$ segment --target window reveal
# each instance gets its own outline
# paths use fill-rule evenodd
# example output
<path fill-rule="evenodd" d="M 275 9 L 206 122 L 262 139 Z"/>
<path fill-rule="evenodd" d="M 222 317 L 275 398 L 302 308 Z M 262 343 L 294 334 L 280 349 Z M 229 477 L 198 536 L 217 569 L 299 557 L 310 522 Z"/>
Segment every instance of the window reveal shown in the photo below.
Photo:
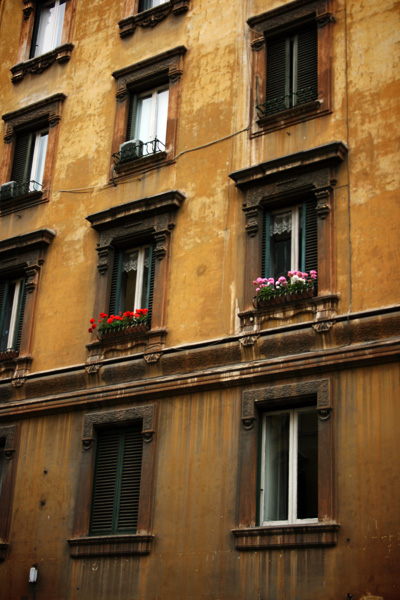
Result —
<path fill-rule="evenodd" d="M 317 411 L 313 409 L 290 410 L 277 413 L 264 413 L 263 420 L 261 459 L 260 520 L 261 524 L 279 523 L 318 522 L 318 434 Z"/>
<path fill-rule="evenodd" d="M 137 531 L 141 474 L 143 448 L 142 423 L 140 422 L 135 426 L 125 429 L 118 429 L 99 432 L 98 436 L 90 531 L 90 535 L 111 534 Z"/>
<path fill-rule="evenodd" d="M 20 278 L 16 280 L 0 282 L 0 305 L 1 309 L 0 318 L 0 351 L 4 352 L 11 349 L 15 350 L 19 349 L 26 295 L 25 284 L 25 278 Z"/>
<path fill-rule="evenodd" d="M 154 271 L 153 250 L 151 245 L 125 251 L 117 251 L 114 256 L 113 272 L 111 286 L 110 302 L 109 313 L 118 314 L 127 310 L 134 311 L 140 308 L 149 308 L 149 316 L 151 312 L 151 306 L 154 284 Z"/>
<path fill-rule="evenodd" d="M 41 130 L 43 131 L 31 132 L 22 134 L 17 137 L 11 176 L 11 180 L 16 182 L 17 186 L 17 194 L 21 195 L 28 192 L 39 191 L 42 187 L 48 140 L 48 130 Z"/>
<path fill-rule="evenodd" d="M 36 57 L 52 50 L 60 45 L 61 41 L 64 18 L 66 4 L 66 0 L 54 0 L 56 1 L 45 2 L 41 3 L 38 8 L 38 14 L 35 23 L 31 49 L 30 58 Z"/>

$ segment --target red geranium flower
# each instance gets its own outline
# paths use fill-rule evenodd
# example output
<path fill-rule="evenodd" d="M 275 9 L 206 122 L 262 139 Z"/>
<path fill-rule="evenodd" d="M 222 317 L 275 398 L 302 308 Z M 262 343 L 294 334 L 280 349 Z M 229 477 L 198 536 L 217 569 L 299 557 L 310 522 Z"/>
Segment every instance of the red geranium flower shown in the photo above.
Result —
<path fill-rule="evenodd" d="M 95 323 L 95 319 L 93 318 L 91 318 L 90 321 L 90 323 L 93 323 L 91 324 Z"/>

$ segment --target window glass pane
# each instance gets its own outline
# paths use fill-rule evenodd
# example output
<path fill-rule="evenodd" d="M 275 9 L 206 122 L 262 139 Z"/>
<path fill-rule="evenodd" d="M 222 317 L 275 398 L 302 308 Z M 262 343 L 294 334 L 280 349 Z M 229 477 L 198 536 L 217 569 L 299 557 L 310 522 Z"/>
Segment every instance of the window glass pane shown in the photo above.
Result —
<path fill-rule="evenodd" d="M 33 190 L 40 190 L 43 181 L 43 177 L 45 162 L 47 148 L 48 136 L 48 132 L 40 134 L 36 138 L 30 178 L 39 185 L 32 184 Z"/>
<path fill-rule="evenodd" d="M 55 28 L 54 47 L 58 47 L 61 43 L 63 24 L 66 4 L 65 1 L 59 4 L 58 10 L 57 21 L 55 24 Z"/>
<path fill-rule="evenodd" d="M 169 0 L 140 0 L 139 8 L 139 12 L 146 10 L 164 3 Z"/>
<path fill-rule="evenodd" d="M 269 415 L 266 417 L 265 438 L 265 460 L 264 509 L 264 521 L 283 521 L 288 519 L 288 479 L 289 457 L 289 413 L 283 413 L 275 415 Z"/>
<path fill-rule="evenodd" d="M 152 95 L 146 97 L 138 99 L 135 122 L 135 130 L 134 139 L 139 139 L 146 144 L 150 139 L 151 132 L 150 131 L 151 117 L 152 99 Z M 146 152 L 146 147 L 144 147 L 144 152 Z"/>
<path fill-rule="evenodd" d="M 144 250 L 144 261 L 143 272 L 142 287 L 140 301 L 140 306 L 137 308 L 147 308 L 147 291 L 149 278 L 150 258 L 150 247 L 146 247 Z"/>
<path fill-rule="evenodd" d="M 44 7 L 40 8 L 40 17 L 35 56 L 38 56 L 53 49 L 53 33 L 55 25 L 55 14 L 56 8 L 54 4 L 52 6 Z"/>
<path fill-rule="evenodd" d="M 123 269 L 125 277 L 123 278 L 125 290 L 123 296 L 124 298 L 121 304 L 123 311 L 128 310 L 132 311 L 134 308 L 136 289 L 138 273 L 139 251 L 135 249 L 135 251 L 124 254 L 123 265 Z"/>
<path fill-rule="evenodd" d="M 168 107 L 169 89 L 158 92 L 157 99 L 157 115 L 156 136 L 165 146 L 166 137 L 167 121 L 168 111 Z"/>
<path fill-rule="evenodd" d="M 298 462 L 297 485 L 297 519 L 318 518 L 318 422 L 316 409 L 309 411 L 300 411 L 298 414 Z"/>
<path fill-rule="evenodd" d="M 292 211 L 286 211 L 281 213 L 273 214 L 271 216 L 270 234 L 271 240 L 270 257 L 271 255 L 271 271 L 270 276 L 277 278 L 282 275 L 286 276 L 288 271 L 291 269 L 291 255 L 292 233 Z"/>

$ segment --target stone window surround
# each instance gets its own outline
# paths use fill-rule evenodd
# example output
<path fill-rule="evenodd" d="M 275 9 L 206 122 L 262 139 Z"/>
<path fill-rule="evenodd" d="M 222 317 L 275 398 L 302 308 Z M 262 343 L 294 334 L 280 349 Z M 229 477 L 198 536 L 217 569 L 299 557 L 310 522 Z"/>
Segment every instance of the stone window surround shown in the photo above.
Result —
<path fill-rule="evenodd" d="M 21 82 L 27 74 L 39 74 L 56 62 L 61 64 L 69 61 L 74 47 L 71 42 L 75 11 L 75 0 L 66 0 L 66 8 L 64 18 L 62 37 L 60 46 L 40 56 L 29 59 L 32 40 L 37 2 L 36 0 L 23 0 L 23 17 L 21 29 L 17 62 L 11 69 L 12 76 L 11 81 L 15 83 Z"/>
<path fill-rule="evenodd" d="M 42 189 L 36 192 L 31 192 L 22 196 L 1 202 L 0 215 L 4 215 L 48 201 L 50 196 L 50 192 L 56 157 L 56 151 L 59 132 L 59 123 L 61 119 L 61 112 L 62 104 L 66 98 L 65 94 L 59 93 L 17 110 L 4 114 L 2 118 L 6 125 L 6 132 L 4 136 L 5 145 L 0 170 L 0 184 L 10 181 L 12 171 L 15 146 L 16 139 L 19 131 L 39 128 L 46 125 L 49 129 L 48 140 L 43 178 Z"/>
<path fill-rule="evenodd" d="M 73 539 L 68 540 L 71 557 L 76 558 L 93 556 L 141 555 L 150 553 L 154 535 L 151 533 L 154 491 L 155 443 L 154 437 L 156 429 L 157 407 L 156 403 L 146 405 L 129 407 L 117 410 L 94 413 L 89 413 L 84 417 L 82 439 L 82 456 L 77 497 Z M 143 449 L 137 534 L 119 534 L 96 536 L 89 536 L 90 517 L 93 479 L 96 454 L 96 429 L 122 425 L 127 426 L 136 420 L 142 420 Z"/>
<path fill-rule="evenodd" d="M 183 72 L 183 58 L 187 50 L 183 45 L 172 49 L 150 58 L 116 71 L 112 74 L 117 84 L 116 98 L 117 102 L 112 149 L 112 154 L 119 152 L 120 144 L 126 141 L 126 135 L 130 92 L 143 92 L 163 83 L 169 83 L 169 94 L 168 113 L 165 151 L 150 155 L 115 166 L 113 156 L 110 163 L 112 178 L 160 165 L 172 160 L 175 154 L 179 111 L 181 91 L 181 79 Z"/>
<path fill-rule="evenodd" d="M 236 549 L 251 551 L 265 549 L 288 547 L 328 546 L 336 544 L 339 527 L 335 520 L 334 451 L 334 441 L 333 420 L 331 416 L 333 405 L 331 380 L 326 378 L 284 385 L 242 391 L 242 411 L 239 441 L 239 482 L 238 527 L 232 530 L 235 540 Z M 278 410 L 303 403 L 309 399 L 315 399 L 318 417 L 318 524 L 299 525 L 295 524 L 274 526 L 257 526 L 257 472 L 260 428 L 259 421 L 264 411 Z"/>
<path fill-rule="evenodd" d="M 45 259 L 45 254 L 56 234 L 51 229 L 43 229 L 0 241 L 0 275 L 3 277 L 14 276 L 23 272 L 26 277 L 26 298 L 19 352 L 17 357 L 6 357 L 0 361 L 0 378 L 12 377 L 12 383 L 14 387 L 19 387 L 24 383 L 26 374 L 30 371 L 33 358 L 31 352 L 35 311 L 41 269 Z"/>
<path fill-rule="evenodd" d="M 244 279 L 243 310 L 240 314 L 242 330 L 249 331 L 262 328 L 263 321 L 273 312 L 283 311 L 285 318 L 294 314 L 292 304 L 285 308 L 281 305 L 275 309 L 253 309 L 254 286 L 252 282 L 262 274 L 262 246 L 263 216 L 265 208 L 283 207 L 297 201 L 306 195 L 314 195 L 317 200 L 318 230 L 318 296 L 301 302 L 298 306 L 302 312 L 306 309 L 312 313 L 315 321 L 325 322 L 337 314 L 338 295 L 332 294 L 335 285 L 334 270 L 334 223 L 333 190 L 336 183 L 336 170 L 343 161 L 347 152 L 347 146 L 342 142 L 332 142 L 324 145 L 269 161 L 231 173 L 230 177 L 244 194 L 242 209 L 246 218 L 245 260 Z M 318 331 L 326 331 L 322 326 Z"/>
<path fill-rule="evenodd" d="M 119 248 L 151 242 L 154 244 L 153 255 L 155 262 L 154 284 L 151 327 L 150 331 L 109 340 L 94 341 L 87 345 L 89 352 L 87 367 L 88 372 L 94 373 L 98 371 L 102 360 L 106 357 L 107 353 L 131 350 L 136 346 L 144 349 L 146 362 L 155 362 L 161 355 L 167 332 L 166 323 L 167 290 L 168 284 L 170 235 L 176 224 L 177 211 L 184 201 L 184 196 L 178 190 L 174 190 L 124 204 L 88 216 L 87 219 L 100 235 L 97 250 L 99 259 L 94 314 L 98 315 L 103 311 L 108 312 L 108 306 L 115 248 Z M 95 340 L 96 332 L 92 335 Z"/>
<path fill-rule="evenodd" d="M 250 18 L 247 22 L 251 30 L 252 66 L 252 79 L 250 99 L 250 109 L 251 137 L 286 127 L 305 120 L 328 114 L 332 111 L 332 26 L 335 20 L 331 10 L 332 0 L 296 0 L 267 12 Z M 317 22 L 318 45 L 318 99 L 275 114 L 259 117 L 255 106 L 265 102 L 266 98 L 267 46 L 268 37 L 281 33 L 283 34 L 313 20 Z"/>
<path fill-rule="evenodd" d="M 7 555 L 9 545 L 8 539 L 11 515 L 11 510 L 16 470 L 16 464 L 15 457 L 18 429 L 17 424 L 10 424 L 6 425 L 0 425 L 0 439 L 5 439 L 4 453 L 5 459 L 3 464 L 2 479 L 2 483 L 0 495 L 0 561 L 4 560 Z"/>
<path fill-rule="evenodd" d="M 139 0 L 125 0 L 124 13 L 124 18 L 118 22 L 120 32 L 119 34 L 122 39 L 131 36 L 135 31 L 136 27 L 148 28 L 152 28 L 167 17 L 171 13 L 175 16 L 179 16 L 185 14 L 189 9 L 189 0 L 170 0 L 152 8 L 141 12 L 138 11 L 139 7 Z"/>

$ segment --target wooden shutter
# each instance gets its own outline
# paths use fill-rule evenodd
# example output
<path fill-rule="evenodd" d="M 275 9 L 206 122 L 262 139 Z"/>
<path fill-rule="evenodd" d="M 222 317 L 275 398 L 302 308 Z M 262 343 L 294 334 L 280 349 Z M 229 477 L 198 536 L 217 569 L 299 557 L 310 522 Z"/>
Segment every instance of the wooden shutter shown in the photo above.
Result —
<path fill-rule="evenodd" d="M 285 110 L 285 96 L 287 64 L 286 57 L 286 38 L 279 38 L 267 42 L 267 66 L 266 89 L 266 115 L 271 114 Z"/>
<path fill-rule="evenodd" d="M 5 307 L 6 309 L 8 286 L 8 281 L 4 281 L 0 283 L 0 337 L 0 350 L 4 352 L 7 348 L 7 335 L 4 335 L 4 327 L 6 314 Z"/>
<path fill-rule="evenodd" d="M 92 503 L 90 534 L 95 535 L 136 531 L 137 526 L 139 503 L 143 443 L 141 431 L 143 425 L 139 422 L 128 429 L 116 429 L 99 433 L 97 445 L 96 465 Z"/>
<path fill-rule="evenodd" d="M 318 271 L 318 235 L 317 224 L 318 226 L 316 207 L 317 201 L 313 197 L 305 202 L 305 270 L 308 274 L 310 270 Z"/>
<path fill-rule="evenodd" d="M 262 241 L 262 275 L 257 274 L 257 277 L 261 276 L 265 278 L 271 277 L 270 266 L 270 211 L 264 211 L 264 223 Z"/>
<path fill-rule="evenodd" d="M 150 254 L 149 258 L 150 264 L 150 275 L 148 283 L 147 298 L 148 318 L 148 323 L 149 327 L 151 324 L 152 308 L 154 291 L 155 273 L 155 265 L 154 246 L 150 246 Z"/>
<path fill-rule="evenodd" d="M 13 164 L 11 176 L 11 180 L 21 184 L 29 181 L 30 177 L 30 171 L 33 154 L 34 134 L 30 132 L 18 136 L 16 142 L 15 146 Z"/>
<path fill-rule="evenodd" d="M 25 310 L 26 296 L 26 279 L 24 278 L 21 283 L 20 295 L 19 299 L 18 312 L 16 324 L 16 333 L 13 346 L 15 350 L 19 350 L 20 346 L 22 332 L 24 311 Z"/>
<path fill-rule="evenodd" d="M 297 103 L 302 104 L 317 99 L 318 95 L 318 54 L 317 31 L 316 23 L 298 33 L 298 58 L 297 81 Z"/>
<path fill-rule="evenodd" d="M 122 272 L 123 252 L 115 250 L 114 257 L 113 265 L 111 281 L 110 300 L 109 305 L 109 314 L 118 314 L 119 310 L 120 292 L 122 276 Z"/>
<path fill-rule="evenodd" d="M 128 116 L 127 121 L 126 142 L 134 138 L 135 122 L 136 111 L 137 103 L 137 95 L 130 91 L 129 97 Z"/>

